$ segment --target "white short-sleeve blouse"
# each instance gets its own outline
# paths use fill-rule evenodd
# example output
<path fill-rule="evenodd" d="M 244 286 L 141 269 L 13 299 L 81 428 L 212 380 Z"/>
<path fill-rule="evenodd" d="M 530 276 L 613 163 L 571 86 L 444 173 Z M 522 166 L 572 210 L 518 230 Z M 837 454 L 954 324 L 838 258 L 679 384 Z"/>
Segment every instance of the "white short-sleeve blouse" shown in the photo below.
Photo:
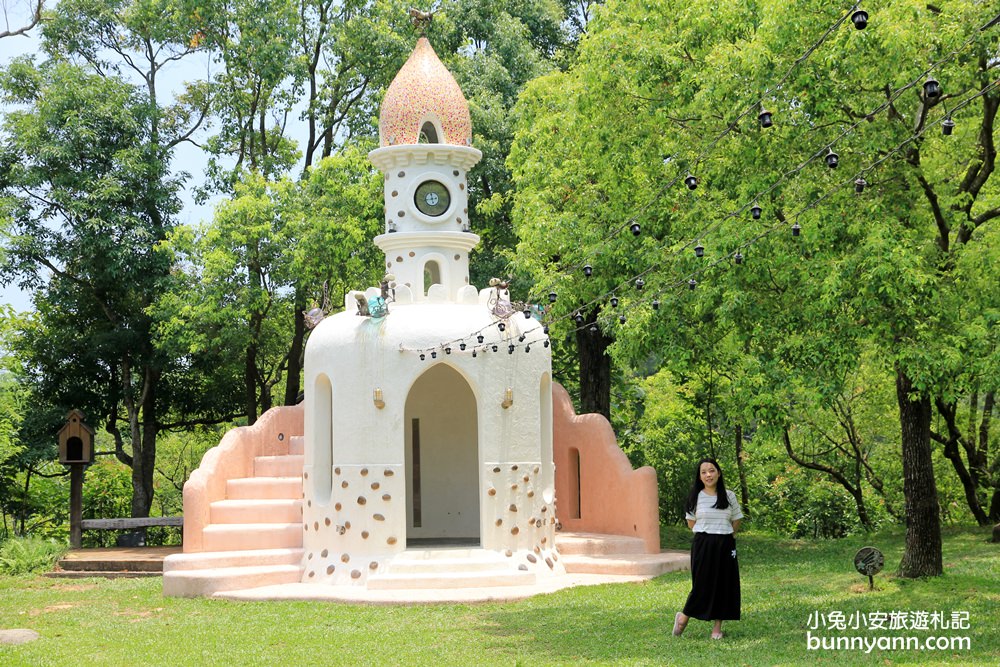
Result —
<path fill-rule="evenodd" d="M 730 489 L 726 491 L 730 506 L 726 509 L 718 509 L 714 508 L 718 496 L 710 495 L 703 490 L 699 492 L 695 513 L 686 512 L 685 519 L 696 521 L 691 531 L 715 534 L 730 534 L 734 532 L 732 522 L 743 518 L 741 508 L 734 493 Z"/>

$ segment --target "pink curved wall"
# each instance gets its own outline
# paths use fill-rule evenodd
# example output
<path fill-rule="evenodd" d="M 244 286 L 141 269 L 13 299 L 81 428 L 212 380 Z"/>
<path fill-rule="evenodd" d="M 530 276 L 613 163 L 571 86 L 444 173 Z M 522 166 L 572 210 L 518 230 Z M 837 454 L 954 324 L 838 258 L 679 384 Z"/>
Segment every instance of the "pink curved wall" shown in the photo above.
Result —
<path fill-rule="evenodd" d="M 565 531 L 622 535 L 642 538 L 648 553 L 660 553 L 657 479 L 655 470 L 647 466 L 634 470 L 629 460 L 619 447 L 613 430 L 607 419 L 597 414 L 576 415 L 571 399 L 562 385 L 553 382 L 553 456 L 556 467 L 555 477 L 558 519 Z"/>
<path fill-rule="evenodd" d="M 263 456 L 275 456 L 287 453 L 291 436 L 302 435 L 304 426 L 304 409 L 301 404 L 297 406 L 273 408 L 264 413 L 253 426 L 236 428 L 227 432 L 218 445 L 206 452 L 199 466 L 184 485 L 183 496 L 184 519 L 183 534 L 183 549 L 185 553 L 204 551 L 203 530 L 210 522 L 210 506 L 212 502 L 225 499 L 227 480 L 254 476 L 254 457 Z"/>

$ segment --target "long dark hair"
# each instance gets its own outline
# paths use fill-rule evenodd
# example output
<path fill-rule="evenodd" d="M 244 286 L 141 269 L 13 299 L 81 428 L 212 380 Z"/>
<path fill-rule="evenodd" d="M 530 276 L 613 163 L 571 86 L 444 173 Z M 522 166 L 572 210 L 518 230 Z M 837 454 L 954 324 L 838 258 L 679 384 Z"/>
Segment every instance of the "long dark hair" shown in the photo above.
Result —
<path fill-rule="evenodd" d="M 713 507 L 717 509 L 727 509 L 729 506 L 728 495 L 725 487 L 722 469 L 714 458 L 703 458 L 697 462 L 695 470 L 693 483 L 685 504 L 685 511 L 689 513 L 694 513 L 697 506 L 697 502 L 700 491 L 704 489 L 704 484 L 700 478 L 700 469 L 703 463 L 709 463 L 713 465 L 718 472 L 718 479 L 716 488 L 717 492 L 717 499 Z"/>

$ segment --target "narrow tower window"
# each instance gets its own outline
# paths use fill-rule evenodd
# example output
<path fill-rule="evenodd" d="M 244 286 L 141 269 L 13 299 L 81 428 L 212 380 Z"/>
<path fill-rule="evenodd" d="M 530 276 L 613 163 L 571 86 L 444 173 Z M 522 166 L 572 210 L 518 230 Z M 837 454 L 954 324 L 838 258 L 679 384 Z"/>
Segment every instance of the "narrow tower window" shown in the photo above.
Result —
<path fill-rule="evenodd" d="M 431 121 L 426 121 L 421 128 L 418 143 L 431 143 L 435 144 L 440 143 L 436 126 Z"/>

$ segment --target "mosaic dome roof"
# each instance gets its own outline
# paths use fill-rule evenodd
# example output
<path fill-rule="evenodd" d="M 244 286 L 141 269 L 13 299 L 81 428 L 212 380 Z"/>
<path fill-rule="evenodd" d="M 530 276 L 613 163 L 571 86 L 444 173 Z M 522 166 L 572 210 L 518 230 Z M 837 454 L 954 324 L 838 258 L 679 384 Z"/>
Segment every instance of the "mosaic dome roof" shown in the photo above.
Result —
<path fill-rule="evenodd" d="M 471 146 L 471 119 L 467 101 L 452 74 L 446 69 L 425 37 L 421 37 L 409 58 L 393 80 L 387 91 L 382 105 L 379 124 L 381 146 L 419 143 L 420 130 L 428 120 L 434 125 L 438 134 L 436 143 Z"/>

